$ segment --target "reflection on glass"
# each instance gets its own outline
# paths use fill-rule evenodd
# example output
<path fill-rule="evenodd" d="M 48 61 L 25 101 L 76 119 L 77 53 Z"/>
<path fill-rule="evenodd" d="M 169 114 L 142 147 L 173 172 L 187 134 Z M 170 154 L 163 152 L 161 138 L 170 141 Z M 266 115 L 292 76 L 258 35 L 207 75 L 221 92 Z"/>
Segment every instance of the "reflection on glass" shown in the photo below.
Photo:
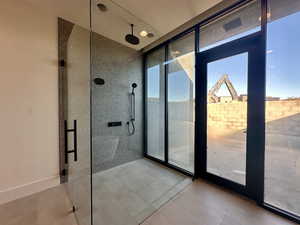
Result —
<path fill-rule="evenodd" d="M 220 45 L 254 33 L 260 30 L 260 15 L 261 11 L 260 6 L 260 1 L 252 1 L 252 2 L 241 8 L 229 14 L 227 14 L 223 17 L 208 24 L 200 28 L 200 51 L 204 51 Z"/>
<path fill-rule="evenodd" d="M 169 163 L 184 169 L 190 172 L 194 172 L 194 118 L 195 96 L 194 92 L 195 82 L 195 34 L 193 32 L 183 38 L 173 42 L 169 45 L 169 49 L 168 76 L 168 129 L 169 159 Z"/>
<path fill-rule="evenodd" d="M 147 154 L 151 156 L 159 159 L 164 160 L 164 151 L 165 147 L 164 146 L 165 140 L 164 136 L 165 130 L 165 73 L 164 65 L 165 57 L 164 47 L 154 52 L 147 56 L 147 63 L 146 67 L 147 77 L 147 132 Z"/>
<path fill-rule="evenodd" d="M 90 98 L 90 67 L 91 63 L 90 56 L 90 31 L 84 28 L 63 19 L 59 19 L 59 51 L 60 59 L 67 59 L 69 69 L 60 71 L 64 77 L 63 81 L 63 92 L 65 102 L 64 109 L 64 118 L 67 122 L 67 128 L 71 129 L 75 128 L 74 121 L 77 120 L 77 148 L 78 160 L 75 162 L 72 155 L 68 155 L 68 181 L 65 186 L 69 197 L 72 203 L 77 209 L 75 214 L 79 224 L 91 225 L 91 177 L 90 173 L 91 169 L 90 153 L 91 149 L 90 141 L 91 143 L 90 115 L 91 111 Z M 70 150 L 75 149 L 74 134 L 68 132 L 66 146 Z"/>
<path fill-rule="evenodd" d="M 291 1 L 283 7 L 279 5 L 277 1 L 271 1 L 269 5 L 271 18 L 268 28 L 267 41 L 267 60 L 266 111 L 266 121 L 265 176 L 265 201 L 268 203 L 295 214 L 300 215 L 300 87 L 300 69 L 299 65 L 300 53 L 300 47 L 299 43 L 300 33 L 298 28 L 300 24 L 300 6 L 299 1 Z"/>
<path fill-rule="evenodd" d="M 207 65 L 208 86 L 207 121 L 207 170 L 208 172 L 244 185 L 245 185 L 246 165 L 246 141 L 247 119 L 247 94 L 248 60 L 248 53 L 244 53 L 212 62 Z"/>

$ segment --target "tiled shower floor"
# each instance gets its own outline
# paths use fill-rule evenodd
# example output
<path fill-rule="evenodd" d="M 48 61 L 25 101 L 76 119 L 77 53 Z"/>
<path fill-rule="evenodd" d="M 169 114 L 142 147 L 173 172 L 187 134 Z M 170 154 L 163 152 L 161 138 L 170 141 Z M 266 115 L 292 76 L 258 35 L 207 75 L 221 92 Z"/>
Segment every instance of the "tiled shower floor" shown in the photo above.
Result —
<path fill-rule="evenodd" d="M 191 179 L 185 176 L 160 165 L 154 162 L 145 159 L 141 159 L 101 172 L 99 172 L 93 175 L 93 207 L 94 225 L 137 225 L 143 222 L 147 217 L 151 216 L 154 212 L 184 189 L 187 185 L 191 183 Z"/>

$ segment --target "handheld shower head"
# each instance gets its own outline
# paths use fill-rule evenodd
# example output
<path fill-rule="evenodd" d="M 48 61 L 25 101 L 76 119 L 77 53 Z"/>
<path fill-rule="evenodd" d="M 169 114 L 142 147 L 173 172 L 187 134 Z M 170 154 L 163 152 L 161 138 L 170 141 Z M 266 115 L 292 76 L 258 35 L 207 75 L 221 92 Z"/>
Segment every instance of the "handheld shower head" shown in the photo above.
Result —
<path fill-rule="evenodd" d="M 134 94 L 134 89 L 137 88 L 138 85 L 136 83 L 132 83 L 131 88 L 132 86 L 132 90 L 131 94 L 135 95 Z"/>

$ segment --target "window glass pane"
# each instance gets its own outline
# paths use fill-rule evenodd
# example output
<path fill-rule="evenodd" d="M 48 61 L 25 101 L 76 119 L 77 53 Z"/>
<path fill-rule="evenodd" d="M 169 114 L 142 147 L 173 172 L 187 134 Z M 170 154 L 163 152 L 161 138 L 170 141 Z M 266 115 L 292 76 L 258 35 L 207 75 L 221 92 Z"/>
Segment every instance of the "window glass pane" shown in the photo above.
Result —
<path fill-rule="evenodd" d="M 207 170 L 208 172 L 244 185 L 246 184 L 246 146 L 247 124 L 247 105 L 248 53 L 241 54 L 208 63 L 207 68 L 207 84 L 208 88 L 207 113 Z"/>
<path fill-rule="evenodd" d="M 231 41 L 248 35 L 256 32 L 260 30 L 260 16 L 261 12 L 260 5 L 260 1 L 254 1 L 239 9 L 216 20 L 200 28 L 200 51 L 204 51 L 217 46 Z"/>
<path fill-rule="evenodd" d="M 151 156 L 159 159 L 164 160 L 165 156 L 164 157 L 165 123 L 165 71 L 164 67 L 165 55 L 165 50 L 166 49 L 162 48 L 150 54 L 147 57 L 146 71 L 147 75 L 147 132 L 147 154 Z"/>
<path fill-rule="evenodd" d="M 169 45 L 168 78 L 168 134 L 169 156 L 169 163 L 177 166 L 194 173 L 194 126 L 195 104 L 195 33 L 193 32 L 180 39 L 173 42 Z"/>
<path fill-rule="evenodd" d="M 300 38 L 300 33 L 299 29 L 300 23 L 300 1 L 296 0 L 278 1 L 280 0 L 269 0 L 269 7 L 270 11 L 268 14 L 270 20 L 268 24 L 267 39 L 267 54 L 266 117 L 266 137 L 265 170 L 265 201 L 268 203 L 300 216 L 300 65 L 300 46 L 299 42 Z"/>

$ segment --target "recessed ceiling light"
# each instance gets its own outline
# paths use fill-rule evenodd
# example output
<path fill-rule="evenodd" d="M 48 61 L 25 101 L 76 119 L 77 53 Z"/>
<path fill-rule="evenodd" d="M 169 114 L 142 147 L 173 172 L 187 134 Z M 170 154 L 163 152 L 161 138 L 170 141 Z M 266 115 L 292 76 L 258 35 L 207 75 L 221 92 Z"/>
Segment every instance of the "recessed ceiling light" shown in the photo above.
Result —
<path fill-rule="evenodd" d="M 180 51 L 176 50 L 177 51 L 172 51 L 172 54 L 176 56 L 180 54 Z"/>
<path fill-rule="evenodd" d="M 269 21 L 271 17 L 271 13 L 269 11 L 267 14 L 267 18 Z M 261 21 L 261 15 L 259 18 L 259 21 Z"/>
<path fill-rule="evenodd" d="M 146 37 L 148 34 L 148 32 L 144 30 L 139 33 L 141 35 L 139 36 Z"/>

